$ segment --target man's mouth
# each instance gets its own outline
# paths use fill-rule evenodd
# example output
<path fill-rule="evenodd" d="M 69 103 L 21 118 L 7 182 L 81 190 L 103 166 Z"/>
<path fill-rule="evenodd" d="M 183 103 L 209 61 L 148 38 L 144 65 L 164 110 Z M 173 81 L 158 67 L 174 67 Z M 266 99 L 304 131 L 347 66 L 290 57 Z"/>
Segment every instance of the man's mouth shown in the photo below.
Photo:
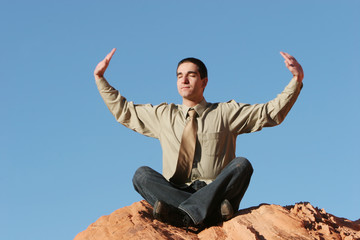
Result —
<path fill-rule="evenodd" d="M 191 87 L 189 86 L 185 86 L 181 87 L 181 89 L 189 89 Z"/>

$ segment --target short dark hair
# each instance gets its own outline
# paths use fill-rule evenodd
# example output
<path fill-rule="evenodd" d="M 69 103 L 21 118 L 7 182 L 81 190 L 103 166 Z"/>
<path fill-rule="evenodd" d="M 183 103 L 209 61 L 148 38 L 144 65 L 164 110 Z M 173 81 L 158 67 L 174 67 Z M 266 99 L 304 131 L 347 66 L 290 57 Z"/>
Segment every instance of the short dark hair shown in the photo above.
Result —
<path fill-rule="evenodd" d="M 201 79 L 206 78 L 207 78 L 207 69 L 204 63 L 200 60 L 196 58 L 190 57 L 182 60 L 178 63 L 177 68 L 178 69 L 181 64 L 186 62 L 190 62 L 198 66 L 198 70 L 200 74 Z"/>

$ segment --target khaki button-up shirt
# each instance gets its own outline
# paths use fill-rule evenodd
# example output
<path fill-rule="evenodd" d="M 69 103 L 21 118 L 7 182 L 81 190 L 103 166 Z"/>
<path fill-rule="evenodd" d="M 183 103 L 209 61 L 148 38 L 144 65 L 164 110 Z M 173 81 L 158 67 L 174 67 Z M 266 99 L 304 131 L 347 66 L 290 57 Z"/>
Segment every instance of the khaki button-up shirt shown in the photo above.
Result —
<path fill-rule="evenodd" d="M 221 103 L 209 103 L 204 100 L 194 107 L 198 115 L 197 120 L 198 127 L 197 138 L 197 143 L 192 174 L 186 185 L 198 179 L 208 183 L 214 180 L 221 171 L 231 160 L 235 158 L 236 139 L 239 134 L 258 131 L 265 127 L 270 127 L 280 124 L 284 119 L 296 100 L 302 87 L 302 83 L 298 82 L 295 76 L 283 91 L 274 99 L 264 104 L 248 104 L 238 103 L 233 100 Z M 96 81 L 98 89 L 105 103 L 118 122 L 128 128 L 147 136 L 159 139 L 163 152 L 163 175 L 166 179 L 170 179 L 173 175 L 176 169 L 182 133 L 187 121 L 187 114 L 189 107 L 182 105 L 162 103 L 154 106 L 150 104 L 135 104 L 124 97 L 103 78 Z"/>

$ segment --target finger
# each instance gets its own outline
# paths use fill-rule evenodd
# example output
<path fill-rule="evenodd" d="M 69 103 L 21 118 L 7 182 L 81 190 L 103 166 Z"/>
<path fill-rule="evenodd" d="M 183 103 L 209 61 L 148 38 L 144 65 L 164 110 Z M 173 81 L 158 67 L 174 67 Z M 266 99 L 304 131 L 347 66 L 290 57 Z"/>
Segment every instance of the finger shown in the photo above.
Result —
<path fill-rule="evenodd" d="M 106 56 L 107 61 L 109 62 L 114 54 L 116 50 L 116 48 L 113 48 L 111 52 Z"/>
<path fill-rule="evenodd" d="M 284 58 L 284 63 L 287 65 L 285 66 L 289 68 L 290 65 L 293 65 L 293 61 L 292 63 L 291 59 L 289 59 L 287 55 L 284 54 L 286 53 L 281 52 L 281 54 Z"/>
<path fill-rule="evenodd" d="M 287 54 L 288 58 L 291 62 L 296 63 L 297 62 L 295 58 L 296 57 L 291 56 L 293 55 Z"/>
<path fill-rule="evenodd" d="M 288 54 L 284 52 L 280 52 L 280 53 L 285 60 L 289 60 L 289 54 Z"/>
<path fill-rule="evenodd" d="M 287 59 L 287 57 L 285 53 L 280 51 L 281 56 L 285 59 Z"/>
<path fill-rule="evenodd" d="M 291 67 L 289 66 L 294 66 L 293 63 L 293 62 L 289 56 L 290 55 L 284 52 L 280 52 L 281 55 L 283 56 L 284 60 L 285 63 L 287 68 Z"/>
<path fill-rule="evenodd" d="M 284 58 L 285 60 L 292 61 L 296 61 L 296 59 L 292 56 L 289 54 L 285 52 L 280 52 L 280 53 Z"/>
<path fill-rule="evenodd" d="M 116 50 L 116 48 L 113 48 L 111 52 L 108 54 L 107 55 L 104 59 L 103 61 L 105 66 L 104 65 L 105 69 L 106 69 L 109 64 L 111 59 L 112 59 L 112 57 L 114 54 Z"/>
<path fill-rule="evenodd" d="M 289 54 L 285 52 L 283 52 L 286 57 L 290 59 L 291 58 L 293 57 Z"/>

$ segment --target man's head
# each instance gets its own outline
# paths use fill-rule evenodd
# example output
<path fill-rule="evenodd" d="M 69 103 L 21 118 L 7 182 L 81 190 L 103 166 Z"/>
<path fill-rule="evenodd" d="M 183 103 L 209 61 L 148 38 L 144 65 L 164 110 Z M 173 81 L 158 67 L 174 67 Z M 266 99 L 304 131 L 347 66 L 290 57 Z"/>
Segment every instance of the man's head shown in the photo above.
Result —
<path fill-rule="evenodd" d="M 190 57 L 182 60 L 178 63 L 177 70 L 181 64 L 186 62 L 190 62 L 196 65 L 200 74 L 201 79 L 209 77 L 207 75 L 207 69 L 204 63 L 200 60 L 196 58 Z"/>
<path fill-rule="evenodd" d="M 208 81 L 207 75 L 207 71 L 206 67 L 204 63 L 198 59 L 194 58 L 187 58 L 180 61 L 177 68 L 177 85 L 179 94 L 183 97 L 183 104 L 187 105 L 190 107 L 194 106 L 203 100 L 203 93 Z"/>

